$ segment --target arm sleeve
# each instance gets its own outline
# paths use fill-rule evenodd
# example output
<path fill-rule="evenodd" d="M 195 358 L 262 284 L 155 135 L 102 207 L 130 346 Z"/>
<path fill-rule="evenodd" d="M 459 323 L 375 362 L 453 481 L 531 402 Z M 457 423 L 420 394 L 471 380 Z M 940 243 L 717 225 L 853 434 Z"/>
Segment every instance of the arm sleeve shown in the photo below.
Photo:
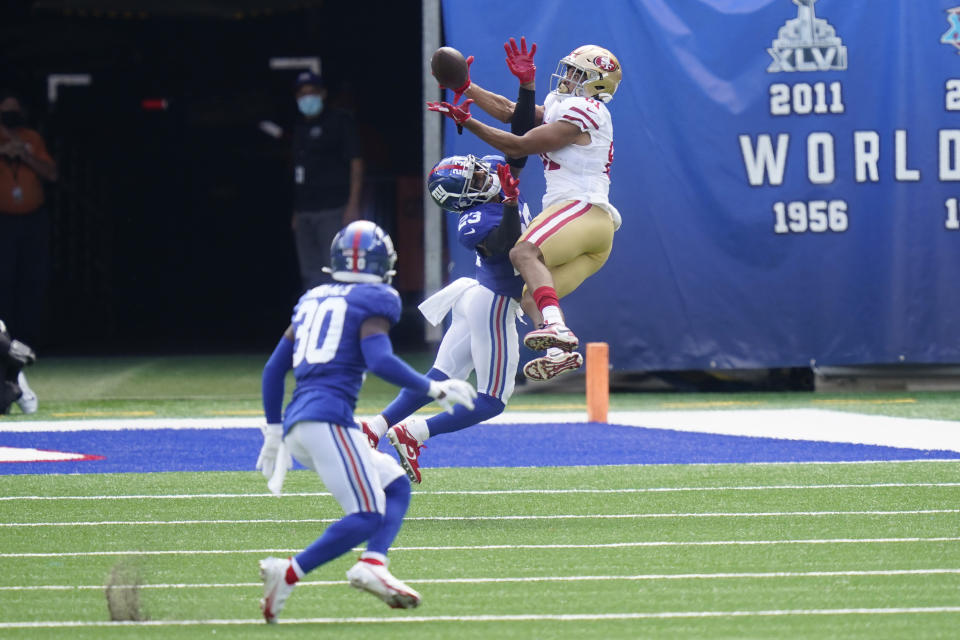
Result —
<path fill-rule="evenodd" d="M 520 88 L 517 101 L 511 121 L 511 133 L 518 136 L 522 136 L 534 126 L 536 107 L 535 102 L 535 91 L 527 89 Z M 527 160 L 527 155 L 520 158 L 508 158 L 509 165 L 518 169 L 524 168 Z"/>
<path fill-rule="evenodd" d="M 262 378 L 262 399 L 265 417 L 268 424 L 275 424 L 282 422 L 282 407 L 284 392 L 284 381 L 287 371 L 292 368 L 293 342 L 286 337 L 282 337 L 264 368 Z"/>
<path fill-rule="evenodd" d="M 416 392 L 426 394 L 430 386 L 430 380 L 413 369 L 394 354 L 389 337 L 384 333 L 378 333 L 364 338 L 361 342 L 361 347 L 367 368 L 375 374 L 388 382 Z"/>
<path fill-rule="evenodd" d="M 519 213 L 519 207 L 517 202 L 503 203 L 503 212 L 500 224 L 489 233 L 476 248 L 486 257 L 506 253 L 515 245 L 521 234 L 521 227 Z"/>

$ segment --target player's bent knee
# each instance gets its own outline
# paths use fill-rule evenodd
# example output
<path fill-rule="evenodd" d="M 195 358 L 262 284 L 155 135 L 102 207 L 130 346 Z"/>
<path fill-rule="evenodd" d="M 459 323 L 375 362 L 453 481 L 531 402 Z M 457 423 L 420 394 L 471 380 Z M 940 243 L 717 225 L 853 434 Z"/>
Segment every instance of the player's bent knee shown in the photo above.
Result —
<path fill-rule="evenodd" d="M 515 266 L 522 262 L 541 260 L 541 251 L 537 246 L 529 242 L 521 241 L 511 249 L 509 255 L 511 261 Z"/>

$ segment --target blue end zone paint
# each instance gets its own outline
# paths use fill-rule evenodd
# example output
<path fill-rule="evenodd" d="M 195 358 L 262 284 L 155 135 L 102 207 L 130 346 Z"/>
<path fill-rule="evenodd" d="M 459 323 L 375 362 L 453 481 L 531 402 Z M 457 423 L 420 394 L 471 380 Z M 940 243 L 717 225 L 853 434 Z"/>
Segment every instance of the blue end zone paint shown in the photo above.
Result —
<path fill-rule="evenodd" d="M 720 435 L 592 423 L 516 424 L 482 425 L 430 439 L 421 455 L 422 467 L 553 466 L 633 464 L 824 462 L 960 459 L 960 452 L 812 441 Z M 210 430 L 202 429 L 0 433 L 0 445 L 76 452 L 105 456 L 104 460 L 31 463 L 0 463 L 0 474 L 153 472 L 166 471 L 219 471 L 253 470 L 262 439 L 258 429 L 238 428 Z M 394 453 L 385 438 L 380 449 Z"/>

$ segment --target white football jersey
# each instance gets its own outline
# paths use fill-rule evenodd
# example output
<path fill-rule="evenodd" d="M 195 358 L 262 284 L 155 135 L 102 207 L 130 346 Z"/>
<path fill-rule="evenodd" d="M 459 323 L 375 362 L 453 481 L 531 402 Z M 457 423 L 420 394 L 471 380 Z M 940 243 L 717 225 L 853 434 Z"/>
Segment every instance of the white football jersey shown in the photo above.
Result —
<path fill-rule="evenodd" d="M 546 190 L 543 200 L 543 209 L 560 201 L 574 200 L 585 200 L 606 210 L 613 220 L 615 228 L 619 228 L 622 222 L 620 214 L 608 199 L 610 182 L 609 173 L 613 158 L 613 131 L 611 115 L 603 103 L 592 98 L 572 96 L 563 97 L 551 92 L 544 102 L 544 125 L 560 120 L 576 125 L 581 131 L 589 133 L 592 141 L 587 145 L 571 144 L 561 149 L 541 154 L 546 181 Z"/>

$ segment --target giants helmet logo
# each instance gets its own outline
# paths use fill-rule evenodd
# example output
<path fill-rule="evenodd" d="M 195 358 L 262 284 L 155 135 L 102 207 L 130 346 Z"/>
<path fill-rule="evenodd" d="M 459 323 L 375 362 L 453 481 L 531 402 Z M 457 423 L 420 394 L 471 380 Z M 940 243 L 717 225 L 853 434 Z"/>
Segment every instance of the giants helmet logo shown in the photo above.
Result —
<path fill-rule="evenodd" d="M 613 62 L 610 57 L 606 56 L 597 56 L 593 61 L 594 65 L 606 72 L 614 71 L 617 67 L 616 63 Z"/>
<path fill-rule="evenodd" d="M 451 195 L 446 191 L 442 185 L 437 185 L 431 192 L 432 197 L 439 205 L 443 205 L 446 201 Z"/>

